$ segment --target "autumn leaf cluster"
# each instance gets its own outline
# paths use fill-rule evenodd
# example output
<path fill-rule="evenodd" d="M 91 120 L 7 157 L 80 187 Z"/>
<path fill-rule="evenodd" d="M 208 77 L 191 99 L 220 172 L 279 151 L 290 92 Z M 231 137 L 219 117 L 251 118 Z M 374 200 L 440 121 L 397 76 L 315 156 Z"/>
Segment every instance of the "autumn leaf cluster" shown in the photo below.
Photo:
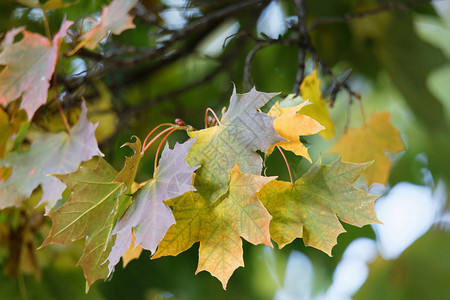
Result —
<path fill-rule="evenodd" d="M 286 106 L 283 102 L 268 102 L 278 94 L 260 92 L 255 89 L 243 94 L 233 91 L 227 110 L 210 125 L 199 131 L 185 124 L 166 124 L 158 136 L 164 136 L 156 155 L 169 135 L 176 130 L 185 130 L 189 136 L 188 140 L 171 148 L 166 144 L 152 178 L 142 183 L 134 182 L 141 160 L 151 142 L 134 137 L 124 145 L 135 151 L 131 157 L 126 157 L 124 167 L 118 172 L 103 158 L 95 137 L 96 125 L 87 120 L 87 105 L 82 101 L 80 118 L 73 127 L 57 133 L 35 132 L 30 146 L 22 146 L 23 136 L 20 132 L 26 133 L 35 112 L 48 101 L 51 83 L 62 43 L 73 22 L 64 20 L 52 39 L 19 27 L 8 31 L 1 44 L 0 103 L 4 107 L 0 111 L 0 163 L 0 209 L 21 206 L 39 187 L 42 191 L 38 196 L 52 222 L 51 230 L 41 247 L 56 243 L 67 245 L 79 239 L 85 240 L 83 253 L 78 263 L 83 269 L 88 287 L 98 279 L 107 279 L 121 258 L 126 261 L 139 256 L 143 248 L 152 252 L 152 259 L 182 253 L 199 241 L 200 246 L 197 272 L 205 270 L 220 280 L 224 288 L 236 268 L 244 266 L 242 238 L 251 243 L 272 246 L 272 240 L 281 248 L 299 238 L 303 238 L 305 244 L 323 251 L 330 255 L 340 233 L 344 232 L 341 222 L 361 226 L 378 222 L 373 207 L 377 197 L 353 186 L 362 174 L 369 185 L 375 182 L 386 184 L 390 163 L 384 152 L 401 152 L 404 147 L 398 132 L 390 123 L 388 112 L 375 114 L 361 127 L 348 130 L 330 151 L 342 156 L 327 166 L 315 161 L 304 175 L 288 182 L 263 175 L 264 159 L 275 152 L 289 151 L 312 162 L 308 149 L 299 137 L 317 134 L 328 140 L 335 136 L 335 128 L 320 90 L 320 80 L 316 71 L 307 76 L 300 87 L 297 105 Z M 138 0 L 115 0 L 103 9 L 99 23 L 78 38 L 77 45 L 65 55 L 74 55 L 82 48 L 94 50 L 108 33 L 117 34 L 134 26 L 129 12 Z M 29 6 L 47 10 L 70 5 L 56 0 L 41 4 L 37 1 L 24 1 Z M 65 189 L 70 196 L 63 202 Z M 266 114 L 261 109 L 270 106 Z"/>

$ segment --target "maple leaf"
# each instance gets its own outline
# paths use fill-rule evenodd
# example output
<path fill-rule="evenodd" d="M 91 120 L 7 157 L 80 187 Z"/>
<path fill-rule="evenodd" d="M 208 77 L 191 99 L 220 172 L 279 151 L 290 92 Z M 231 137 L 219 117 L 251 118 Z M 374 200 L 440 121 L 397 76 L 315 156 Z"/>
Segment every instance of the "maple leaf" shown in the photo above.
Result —
<path fill-rule="evenodd" d="M 14 28 L 8 31 L 5 35 L 0 45 L 1 48 L 3 48 L 9 45 L 13 44 L 15 37 L 25 29 L 25 26 L 21 26 L 21 27 Z"/>
<path fill-rule="evenodd" d="M 336 143 L 329 152 L 339 154 L 343 160 L 357 163 L 374 160 L 374 163 L 365 170 L 364 175 L 369 186 L 375 182 L 386 185 L 391 167 L 390 161 L 384 152 L 397 153 L 403 151 L 405 148 L 401 138 L 400 133 L 390 122 L 390 114 L 387 112 L 382 112 L 377 114 L 373 113 L 367 122 L 362 126 L 348 130 Z"/>
<path fill-rule="evenodd" d="M 125 143 L 136 152 L 131 158 L 127 157 L 124 168 L 118 173 L 105 161 L 100 158 L 96 168 L 82 167 L 74 173 L 55 176 L 68 186 L 71 191 L 70 198 L 58 209 L 49 213 L 53 224 L 48 236 L 40 247 L 55 243 L 66 245 L 74 241 L 86 237 L 84 252 L 78 263 L 83 269 L 88 287 L 98 279 L 106 279 L 108 275 L 108 266 L 104 263 L 108 256 L 114 243 L 115 237 L 110 238 L 114 225 L 129 204 L 130 197 L 128 193 L 134 180 L 141 156 L 141 142 L 137 137 L 135 143 Z"/>
<path fill-rule="evenodd" d="M 254 245 L 262 243 L 271 246 L 269 231 L 270 215 L 256 196 L 256 192 L 276 177 L 265 177 L 249 174 L 242 174 L 237 164 L 231 172 L 228 194 L 212 205 L 197 192 L 190 191 L 176 198 L 164 202 L 173 207 L 173 212 L 177 223 L 171 226 L 164 238 L 159 245 L 153 259 L 163 256 L 171 255 L 175 256 L 188 249 L 196 242 L 200 242 L 198 267 L 196 273 L 205 270 L 220 280 L 225 290 L 228 281 L 235 269 L 244 265 L 242 243 L 241 236 Z"/>
<path fill-rule="evenodd" d="M 81 36 L 81 41 L 71 53 L 72 55 L 81 48 L 83 47 L 94 50 L 100 42 L 102 40 L 107 36 L 108 32 L 118 35 L 125 30 L 135 28 L 133 21 L 133 17 L 128 14 L 131 9 L 135 6 L 138 0 L 113 0 L 109 5 L 103 7 L 100 19 L 100 23 L 96 26 Z"/>
<path fill-rule="evenodd" d="M 318 122 L 326 128 L 318 134 L 327 140 L 334 136 L 334 124 L 330 118 L 326 103 L 322 96 L 320 88 L 321 81 L 318 76 L 317 69 L 309 75 L 305 77 L 300 87 L 300 90 L 302 98 L 312 103 L 302 108 L 301 114 L 309 116 Z"/>
<path fill-rule="evenodd" d="M 11 152 L 6 158 L 0 159 L 0 167 L 12 167 L 12 172 L 9 178 L 0 184 L 0 208 L 3 208 L 15 205 L 19 205 L 23 199 L 28 199 L 35 188 L 41 185 L 43 192 L 40 203 L 46 202 L 46 206 L 47 212 L 59 200 L 66 186 L 57 179 L 47 175 L 52 174 L 65 174 L 76 171 L 81 162 L 86 161 L 97 155 L 103 156 L 98 147 L 95 137 L 95 131 L 97 124 L 91 124 L 86 117 L 87 111 L 85 103 L 83 101 L 80 117 L 78 123 L 74 126 L 69 134 L 65 132 L 39 134 L 28 150 L 24 151 Z"/>
<path fill-rule="evenodd" d="M 270 226 L 270 233 L 272 238 L 281 248 L 290 243 L 296 238 L 303 238 L 305 245 L 314 247 L 323 251 L 331 256 L 331 251 L 337 240 L 337 236 L 345 231 L 337 218 L 346 223 L 361 227 L 367 224 L 379 223 L 373 208 L 374 202 L 378 197 L 353 187 L 353 184 L 370 163 L 363 164 L 343 162 L 339 159 L 328 165 L 321 165 L 319 160 L 304 175 L 294 183 L 275 180 L 266 184 L 262 190 L 258 193 L 258 197 L 273 217 Z"/>
<path fill-rule="evenodd" d="M 296 113 L 305 106 L 309 102 L 305 101 L 302 103 L 293 107 L 281 107 L 278 102 L 273 105 L 268 114 L 270 116 L 276 117 L 273 123 L 274 128 L 282 137 L 288 140 L 280 142 L 270 147 L 268 151 L 268 155 L 272 153 L 275 146 L 279 146 L 286 150 L 292 151 L 297 155 L 305 157 L 311 162 L 311 159 L 308 153 L 308 149 L 299 141 L 299 136 L 312 135 L 326 128 L 310 117 Z"/>
<path fill-rule="evenodd" d="M 194 185 L 202 196 L 211 204 L 227 191 L 230 173 L 237 162 L 242 172 L 251 174 L 260 175 L 262 168 L 262 159 L 255 151 L 267 152 L 270 146 L 285 140 L 274 130 L 273 123 L 274 118 L 256 110 L 275 96 L 275 93 L 262 93 L 253 88 L 248 94 L 237 94 L 234 88 L 230 101 L 230 105 L 227 111 L 222 117 L 220 125 L 189 133 L 191 137 L 198 136 L 197 140 L 188 154 L 186 160 L 191 166 L 202 165 L 196 173 Z"/>
<path fill-rule="evenodd" d="M 129 247 L 126 252 L 122 255 L 123 267 L 124 269 L 131 260 L 139 258 L 143 250 L 144 249 L 140 246 L 135 244 L 136 238 L 133 230 L 131 242 Z"/>
<path fill-rule="evenodd" d="M 133 197 L 133 201 L 131 205 L 115 226 L 113 234 L 117 234 L 116 243 L 108 258 L 110 273 L 121 257 L 127 250 L 132 242 L 132 228 L 134 228 L 136 238 L 135 245 L 139 245 L 148 250 L 154 253 L 158 244 L 163 238 L 169 227 L 175 223 L 172 211 L 162 202 L 181 195 L 189 191 L 196 190 L 192 185 L 193 177 L 193 173 L 199 166 L 190 167 L 185 160 L 187 154 L 196 140 L 192 139 L 182 144 L 176 144 L 172 150 L 166 146 L 162 153 L 157 170 L 154 175 L 154 178 L 150 180 L 141 187 Z"/>
<path fill-rule="evenodd" d="M 59 49 L 62 39 L 73 22 L 64 20 L 61 25 L 60 30 L 55 35 L 52 42 L 39 34 L 27 31 L 23 31 L 24 37 L 17 43 L 6 45 L 4 49 L 0 54 L 0 65 L 5 65 L 0 75 L 0 104 L 7 104 L 17 99 L 23 94 L 20 108 L 25 109 L 30 120 L 38 108 L 47 101 L 49 82 L 55 69 Z"/>

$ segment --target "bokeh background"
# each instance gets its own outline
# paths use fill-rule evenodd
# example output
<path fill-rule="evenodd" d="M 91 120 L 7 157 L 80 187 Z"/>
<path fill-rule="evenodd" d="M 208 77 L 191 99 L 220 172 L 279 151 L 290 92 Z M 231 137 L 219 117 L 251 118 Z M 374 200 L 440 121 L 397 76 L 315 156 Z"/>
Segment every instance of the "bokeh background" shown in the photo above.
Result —
<path fill-rule="evenodd" d="M 75 266 L 83 247 L 83 240 L 68 247 L 56 245 L 36 250 L 49 231 L 51 223 L 47 217 L 34 231 L 27 232 L 19 257 L 11 267 L 13 241 L 0 234 L 0 299 L 351 299 L 445 299 L 450 297 L 450 215 L 448 208 L 450 170 L 450 1 L 438 1 L 311 0 L 305 2 L 308 32 L 317 53 L 338 78 L 361 95 L 365 117 L 373 112 L 390 111 L 392 122 L 400 131 L 406 147 L 404 152 L 389 156 L 393 166 L 387 187 L 375 184 L 368 188 L 362 179 L 357 185 L 381 196 L 374 208 L 383 224 L 358 228 L 344 224 L 347 233 L 340 235 L 331 257 L 318 250 L 304 247 L 302 240 L 296 240 L 281 250 L 244 243 L 245 268 L 236 269 L 225 292 L 217 279 L 204 272 L 194 275 L 197 263 L 198 244 L 178 256 L 150 260 L 150 253 L 145 251 L 125 268 L 119 264 L 109 281 L 95 283 L 87 295 L 82 269 Z M 76 121 L 81 95 L 87 99 L 90 121 L 99 122 L 97 137 L 107 160 L 117 169 L 121 168 L 128 150 L 119 148 L 134 135 L 144 138 L 154 126 L 180 118 L 198 129 L 203 127 L 205 108 L 210 107 L 219 112 L 227 105 L 234 84 L 238 92 L 247 92 L 253 85 L 263 92 L 281 92 L 282 98 L 295 91 L 298 63 L 298 46 L 288 42 L 296 33 L 297 14 L 295 1 L 254 1 L 252 5 L 215 19 L 180 39 L 171 51 L 155 59 L 128 66 L 117 66 L 106 72 L 97 72 L 115 64 L 86 53 L 64 58 L 56 67 L 64 109 Z M 108 36 L 101 44 L 97 52 L 125 57 L 160 46 L 174 33 L 243 1 L 222 1 L 142 0 L 134 11 L 136 29 L 126 31 L 119 36 Z M 350 101 L 347 91 L 341 89 L 329 110 L 336 127 L 336 137 L 327 141 L 318 136 L 305 137 L 313 161 L 331 162 L 336 157 L 326 153 L 348 127 L 355 127 L 363 124 L 359 101 Z M 28 30 L 45 34 L 43 12 L 13 1 L 1 0 L 0 5 L 0 33 L 24 25 Z M 105 0 L 78 0 L 65 9 L 47 11 L 51 32 L 56 32 L 64 16 L 89 28 L 100 15 L 102 6 L 110 2 Z M 63 128 L 55 105 L 50 102 L 34 116 L 32 126 L 58 131 Z M 33 201 L 18 211 L 0 212 L 0 233 L 20 226 L 25 215 L 28 221 L 32 218 Z M 281 156 L 277 152 L 266 160 L 266 175 L 279 175 L 284 181 L 289 179 Z M 140 165 L 137 181 L 142 182 L 152 177 L 155 148 L 149 150 Z M 307 161 L 287 154 L 296 180 L 311 166 Z M 333 81 L 319 64 L 319 74 L 325 99 L 333 98 Z M 314 70 L 316 62 L 307 54 L 305 71 L 306 75 Z M 182 132 L 171 135 L 170 144 L 188 139 Z M 372 14 L 359 13 L 380 9 Z"/>

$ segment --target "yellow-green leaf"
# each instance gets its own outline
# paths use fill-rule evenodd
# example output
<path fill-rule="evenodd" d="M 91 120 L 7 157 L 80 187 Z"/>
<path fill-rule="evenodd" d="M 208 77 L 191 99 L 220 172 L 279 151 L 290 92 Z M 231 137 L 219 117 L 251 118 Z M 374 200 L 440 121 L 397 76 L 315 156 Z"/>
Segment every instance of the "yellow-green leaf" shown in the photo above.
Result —
<path fill-rule="evenodd" d="M 274 177 L 264 177 L 248 174 L 242 174 L 237 165 L 232 170 L 228 194 L 212 205 L 197 192 L 190 191 L 178 197 L 165 201 L 168 205 L 172 206 L 176 224 L 172 225 L 159 245 L 156 253 L 152 258 L 170 255 L 176 255 L 188 249 L 196 242 L 200 242 L 198 267 L 196 273 L 205 270 L 220 280 L 225 290 L 228 281 L 235 269 L 244 265 L 242 243 L 241 236 L 251 243 L 256 244 L 262 243 L 271 246 L 269 231 L 269 224 L 271 217 L 262 204 L 257 198 L 255 193 L 261 189 L 266 183 L 274 179 Z"/>
<path fill-rule="evenodd" d="M 322 98 L 322 94 L 320 88 L 321 81 L 318 76 L 317 71 L 316 70 L 306 77 L 304 79 L 300 87 L 301 97 L 306 100 L 307 100 L 313 104 L 303 107 L 300 113 L 311 117 L 325 127 L 325 130 L 321 131 L 319 134 L 327 140 L 334 136 L 334 128 L 335 126 L 330 117 L 325 100 Z"/>
<path fill-rule="evenodd" d="M 328 165 L 321 165 L 320 161 L 315 163 L 305 175 L 293 184 L 277 180 L 270 182 L 258 193 L 258 197 L 273 217 L 270 226 L 270 233 L 272 238 L 281 248 L 290 243 L 296 238 L 303 238 L 305 245 L 317 248 L 331 256 L 331 250 L 337 242 L 337 236 L 345 231 L 339 221 L 358 226 L 379 222 L 374 211 L 374 202 L 378 197 L 353 187 L 353 184 L 369 164 L 348 163 L 338 160 Z"/>
<path fill-rule="evenodd" d="M 262 159 L 255 151 L 267 152 L 270 146 L 284 140 L 275 130 L 272 123 L 274 118 L 256 110 L 277 94 L 270 93 L 262 93 L 253 88 L 248 94 L 237 94 L 234 89 L 230 102 L 230 106 L 223 116 L 220 125 L 194 132 L 190 132 L 190 137 L 199 136 L 186 158 L 187 162 L 192 166 L 202 165 L 196 173 L 194 186 L 209 204 L 213 203 L 221 196 L 227 192 L 230 173 L 237 162 L 242 172 L 251 174 L 260 175 L 262 168 Z"/>
<path fill-rule="evenodd" d="M 340 155 L 343 160 L 358 163 L 374 160 L 374 163 L 365 170 L 364 175 L 369 185 L 375 182 L 386 185 L 391 167 L 391 164 L 385 152 L 397 153 L 403 151 L 405 148 L 399 132 L 390 122 L 390 114 L 387 112 L 376 113 L 378 114 L 373 113 L 367 122 L 361 126 L 356 128 L 350 129 L 339 139 L 330 151 L 330 153 L 336 153 Z"/>
<path fill-rule="evenodd" d="M 270 147 L 267 154 L 271 154 L 275 146 L 279 146 L 286 150 L 292 151 L 297 155 L 305 157 L 311 162 L 311 159 L 308 153 L 308 149 L 299 141 L 299 136 L 312 135 L 326 128 L 310 117 L 297 113 L 301 109 L 309 102 L 305 102 L 293 107 L 281 107 L 278 102 L 271 108 L 268 114 L 270 116 L 276 117 L 273 123 L 274 128 L 280 135 L 282 137 L 288 140 L 280 142 Z"/>
<path fill-rule="evenodd" d="M 53 223 L 49 235 L 40 247 L 55 243 L 60 243 L 66 245 L 74 241 L 86 237 L 84 252 L 78 263 L 83 269 L 87 284 L 87 288 L 98 279 L 106 279 L 109 272 L 108 266 L 105 262 L 116 238 L 111 236 L 112 230 L 118 219 L 129 204 L 131 186 L 134 180 L 139 162 L 141 158 L 141 142 L 136 137 L 136 142 L 126 144 L 136 152 L 131 158 L 127 157 L 124 168 L 118 173 L 105 161 L 100 158 L 96 168 L 82 167 L 74 173 L 63 175 L 54 175 L 69 187 L 71 191 L 70 198 L 58 209 L 49 213 Z"/>

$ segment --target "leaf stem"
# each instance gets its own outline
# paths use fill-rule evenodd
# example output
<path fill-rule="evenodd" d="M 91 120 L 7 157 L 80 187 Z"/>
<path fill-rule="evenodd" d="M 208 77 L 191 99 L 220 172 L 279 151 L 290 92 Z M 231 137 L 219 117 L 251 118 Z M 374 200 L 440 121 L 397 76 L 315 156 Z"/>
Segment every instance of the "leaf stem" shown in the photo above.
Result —
<path fill-rule="evenodd" d="M 290 167 L 286 157 L 284 153 L 280 147 L 278 146 L 276 146 L 280 152 L 285 161 L 287 168 L 290 178 L 291 183 L 294 184 L 294 183 Z"/>
<path fill-rule="evenodd" d="M 50 41 L 50 43 L 52 39 L 51 34 L 49 23 L 46 13 L 47 12 L 43 9 L 42 9 L 44 20 L 44 24 L 45 32 L 47 37 Z"/>
<path fill-rule="evenodd" d="M 171 124 L 161 124 L 156 127 L 149 133 L 144 141 L 142 149 L 141 154 L 144 154 L 145 152 L 153 142 L 154 142 L 161 136 L 165 133 L 173 129 L 174 129 L 175 125 Z M 153 132 L 160 127 L 165 126 L 163 125 L 167 125 L 171 127 L 165 129 L 155 136 L 150 142 L 146 144 L 147 139 L 150 137 Z M 178 126 L 175 127 L 178 128 Z"/>
<path fill-rule="evenodd" d="M 62 106 L 60 101 L 59 100 L 59 94 L 57 88 L 57 76 L 53 76 L 53 89 L 55 94 L 55 98 L 57 105 L 59 113 L 66 129 L 69 134 L 71 132 L 71 128 L 67 118 L 66 117 Z"/>
<path fill-rule="evenodd" d="M 53 77 L 53 87 L 55 95 L 55 99 L 57 104 L 58 110 L 60 114 L 65 127 L 68 133 L 72 132 L 71 131 L 71 128 L 69 124 L 68 120 L 65 115 L 64 112 L 63 108 L 59 100 L 59 94 L 57 88 L 57 77 L 55 74 Z M 43 9 L 42 9 L 44 20 L 44 26 L 46 35 L 50 42 L 52 41 L 52 38 L 48 19 L 46 13 L 47 12 Z M 55 69 L 56 71 L 56 67 L 55 65 Z"/>
<path fill-rule="evenodd" d="M 219 126 L 221 125 L 221 123 L 218 117 L 214 111 L 214 110 L 208 107 L 205 112 L 205 130 L 208 126 L 208 122 L 207 118 L 208 116 L 208 112 L 211 112 L 215 118 Z"/>
<path fill-rule="evenodd" d="M 181 128 L 171 128 L 171 129 L 164 137 L 161 141 L 157 149 L 155 157 L 154 168 L 154 173 L 156 172 L 160 150 L 165 141 L 172 133 Z"/>
<path fill-rule="evenodd" d="M 360 106 L 361 116 L 362 114 L 363 125 L 367 124 L 366 123 L 366 120 L 364 108 L 362 101 L 362 99 L 361 98 L 357 98 L 359 102 Z"/>

